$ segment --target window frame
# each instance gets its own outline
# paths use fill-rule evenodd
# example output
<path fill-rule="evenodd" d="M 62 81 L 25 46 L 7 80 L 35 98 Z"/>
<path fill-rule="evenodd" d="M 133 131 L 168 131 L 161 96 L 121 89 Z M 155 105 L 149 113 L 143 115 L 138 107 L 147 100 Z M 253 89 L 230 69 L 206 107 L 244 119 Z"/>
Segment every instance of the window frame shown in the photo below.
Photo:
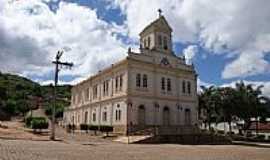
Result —
<path fill-rule="evenodd" d="M 182 82 L 182 93 L 184 93 L 185 95 L 186 91 L 186 81 L 184 79 Z"/>
<path fill-rule="evenodd" d="M 136 75 L 136 87 L 141 87 L 141 75 L 142 74 L 138 73 Z"/>
<path fill-rule="evenodd" d="M 191 84 L 189 80 L 187 83 L 187 93 L 190 94 L 191 94 Z"/>
<path fill-rule="evenodd" d="M 147 88 L 148 84 L 148 76 L 145 74 L 143 74 L 143 87 L 146 88 Z"/>
<path fill-rule="evenodd" d="M 167 91 L 170 92 L 172 91 L 171 84 L 171 79 L 169 78 L 167 78 Z"/>
<path fill-rule="evenodd" d="M 163 76 L 161 79 L 161 90 L 164 91 L 165 91 L 166 87 L 165 86 L 165 78 Z"/>
<path fill-rule="evenodd" d="M 164 36 L 163 39 L 163 48 L 164 50 L 168 50 L 168 41 L 166 36 Z"/>

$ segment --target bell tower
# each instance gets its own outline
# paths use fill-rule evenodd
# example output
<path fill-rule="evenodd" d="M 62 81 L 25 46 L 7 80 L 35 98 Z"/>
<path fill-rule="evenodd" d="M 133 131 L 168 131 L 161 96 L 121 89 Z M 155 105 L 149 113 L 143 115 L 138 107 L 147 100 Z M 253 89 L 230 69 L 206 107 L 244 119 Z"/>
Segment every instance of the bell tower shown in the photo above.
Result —
<path fill-rule="evenodd" d="M 140 48 L 145 49 L 151 50 L 155 50 L 165 54 L 172 54 L 172 30 L 164 16 L 163 17 L 162 12 L 160 8 L 158 11 L 158 19 L 157 19 L 144 28 L 142 32 L 138 35 L 140 35 Z"/>

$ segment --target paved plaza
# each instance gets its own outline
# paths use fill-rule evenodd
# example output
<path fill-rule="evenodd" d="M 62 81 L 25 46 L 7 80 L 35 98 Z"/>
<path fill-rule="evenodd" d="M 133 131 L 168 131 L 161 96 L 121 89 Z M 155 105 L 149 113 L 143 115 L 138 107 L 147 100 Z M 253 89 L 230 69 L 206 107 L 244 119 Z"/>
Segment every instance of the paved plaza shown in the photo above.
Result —
<path fill-rule="evenodd" d="M 210 160 L 214 159 L 225 160 L 269 160 L 270 156 L 270 148 L 261 148 L 232 145 L 221 145 L 217 146 L 203 145 L 198 146 L 192 145 L 163 144 L 153 145 L 128 144 L 124 144 L 108 141 L 95 141 L 93 142 L 87 141 L 80 143 L 61 141 L 58 142 L 46 141 L 6 140 L 0 140 L 0 159 L 3 160 L 69 160 L 84 159 L 103 160 L 107 159 L 116 160 L 165 160 Z"/>

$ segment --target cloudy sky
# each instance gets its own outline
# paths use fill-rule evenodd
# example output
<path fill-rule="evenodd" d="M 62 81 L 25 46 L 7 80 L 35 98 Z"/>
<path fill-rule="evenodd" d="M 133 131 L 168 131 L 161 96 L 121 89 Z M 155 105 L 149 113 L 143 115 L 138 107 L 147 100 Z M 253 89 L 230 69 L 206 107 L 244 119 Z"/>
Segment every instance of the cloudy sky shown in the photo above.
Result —
<path fill-rule="evenodd" d="M 157 18 L 157 9 L 161 7 L 164 15 L 173 29 L 174 50 L 177 55 L 187 57 L 189 61 L 194 63 L 199 76 L 199 83 L 207 85 L 211 84 L 220 85 L 231 85 L 236 81 L 240 80 L 257 85 L 264 84 L 264 94 L 270 95 L 270 0 L 228 0 L 224 1 L 216 0 L 93 0 L 0 0 L 0 71 L 19 74 L 30 78 L 43 84 L 52 82 L 54 69 L 51 63 L 58 49 L 64 49 L 65 53 L 62 60 L 74 62 L 75 66 L 72 70 L 61 70 L 60 82 L 73 84 L 126 56 L 127 48 L 131 46 L 135 51 L 138 47 L 138 33 L 148 24 Z"/>

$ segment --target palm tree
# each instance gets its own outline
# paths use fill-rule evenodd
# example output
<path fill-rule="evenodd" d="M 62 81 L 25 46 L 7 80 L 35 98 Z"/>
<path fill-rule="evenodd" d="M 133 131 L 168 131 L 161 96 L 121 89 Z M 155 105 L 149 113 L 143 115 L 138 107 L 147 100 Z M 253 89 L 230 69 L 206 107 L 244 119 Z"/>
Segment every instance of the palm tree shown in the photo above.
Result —
<path fill-rule="evenodd" d="M 232 133 L 232 129 L 231 124 L 235 115 L 236 109 L 236 93 L 235 89 L 234 89 L 230 87 L 222 87 L 224 88 L 219 88 L 220 102 L 220 107 L 222 110 L 222 115 L 224 119 L 224 123 L 227 122 L 229 126 L 229 133 Z"/>
<path fill-rule="evenodd" d="M 208 87 L 202 86 L 201 85 L 202 91 L 203 92 L 199 94 L 199 111 L 200 113 L 204 113 L 206 116 L 203 121 L 204 121 L 206 127 L 206 123 L 207 124 L 210 131 L 211 124 L 212 123 L 214 118 L 218 118 L 216 116 L 218 112 L 218 105 L 219 107 L 218 101 L 219 97 L 217 93 L 217 89 L 215 86 L 211 86 L 207 88 Z"/>
<path fill-rule="evenodd" d="M 239 118 L 243 119 L 245 123 L 245 128 L 243 129 L 248 128 L 249 124 L 250 126 L 251 118 L 254 117 L 256 118 L 256 134 L 258 131 L 258 123 L 257 119 L 260 114 L 263 114 L 258 112 L 260 107 L 262 106 L 262 103 L 261 102 L 263 97 L 262 96 L 261 88 L 263 87 L 262 85 L 255 88 L 252 84 L 245 85 L 243 81 L 236 83 L 236 104 L 238 109 L 236 113 Z"/>

